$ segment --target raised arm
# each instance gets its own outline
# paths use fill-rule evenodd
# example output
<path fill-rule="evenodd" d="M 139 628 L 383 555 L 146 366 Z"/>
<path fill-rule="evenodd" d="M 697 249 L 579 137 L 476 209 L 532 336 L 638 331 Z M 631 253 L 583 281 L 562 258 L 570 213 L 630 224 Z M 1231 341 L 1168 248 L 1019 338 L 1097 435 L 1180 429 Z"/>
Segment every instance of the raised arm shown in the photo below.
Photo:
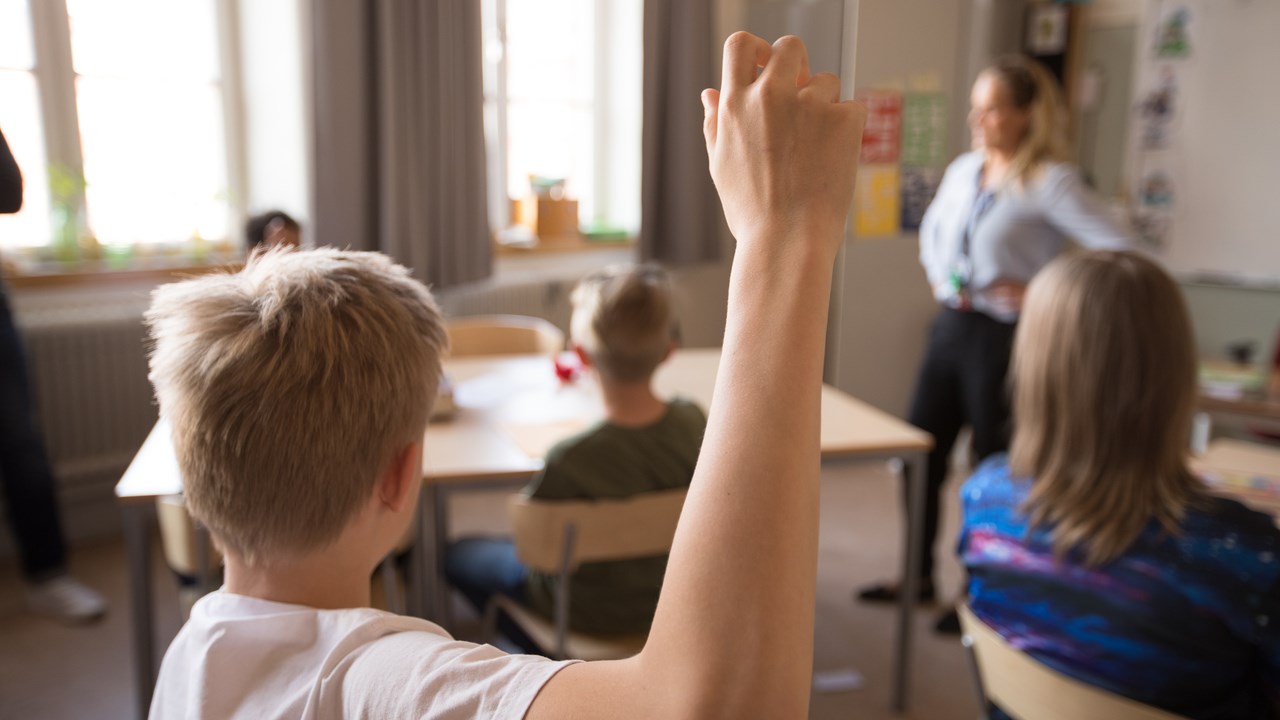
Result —
<path fill-rule="evenodd" d="M 865 109 L 839 99 L 839 81 L 831 74 L 810 75 L 806 50 L 799 39 L 786 36 L 773 45 L 744 32 L 726 41 L 722 89 L 704 91 L 705 127 L 711 170 L 738 247 L 733 264 L 723 354 L 702 451 L 675 540 L 650 638 L 642 654 L 626 661 L 578 664 L 564 669 L 545 686 L 529 712 L 528 718 L 803 718 L 807 713 L 811 674 L 817 553 L 820 391 L 830 280 L 851 199 Z"/>

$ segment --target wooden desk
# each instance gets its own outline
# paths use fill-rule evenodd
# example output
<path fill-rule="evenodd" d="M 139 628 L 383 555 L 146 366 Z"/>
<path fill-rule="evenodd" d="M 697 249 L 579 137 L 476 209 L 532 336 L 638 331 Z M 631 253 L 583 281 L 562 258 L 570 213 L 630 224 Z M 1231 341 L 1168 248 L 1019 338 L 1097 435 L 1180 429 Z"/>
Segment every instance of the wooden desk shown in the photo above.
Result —
<path fill-rule="evenodd" d="M 1280 448 L 1229 439 L 1221 439 L 1213 442 L 1205 453 L 1192 461 L 1192 468 L 1204 477 L 1214 491 L 1222 495 L 1236 499 L 1256 510 L 1267 513 L 1280 520 Z"/>
<path fill-rule="evenodd" d="M 448 533 L 447 494 L 453 490 L 528 482 L 543 465 L 540 450 L 601 418 L 604 412 L 595 384 L 586 378 L 565 385 L 557 379 L 546 356 L 508 356 L 450 360 L 444 369 L 455 385 L 456 415 L 449 421 L 430 424 L 424 440 L 424 491 L 420 494 L 419 537 L 409 580 L 412 611 L 445 623 L 446 585 L 438 579 Z M 896 643 L 893 697 L 894 709 L 904 710 L 914 601 L 917 595 L 924 498 L 924 463 L 932 442 L 931 436 L 832 387 L 822 387 L 821 450 L 823 460 L 902 458 L 909 484 L 908 543 L 903 558 L 904 593 L 900 605 Z M 166 422 L 158 423 L 115 490 L 125 510 L 133 590 L 134 645 L 139 705 L 145 717 L 155 677 L 150 614 L 149 558 L 149 513 L 153 497 L 181 490 Z M 657 372 L 655 387 L 664 396 L 681 395 L 710 408 L 720 353 L 716 350 L 681 350 Z"/>
<path fill-rule="evenodd" d="M 1227 399 L 1201 394 L 1198 403 L 1199 409 L 1216 421 L 1222 421 L 1234 425 L 1255 426 L 1265 428 L 1280 433 L 1280 397 L 1259 395 L 1245 397 L 1238 399 Z"/>

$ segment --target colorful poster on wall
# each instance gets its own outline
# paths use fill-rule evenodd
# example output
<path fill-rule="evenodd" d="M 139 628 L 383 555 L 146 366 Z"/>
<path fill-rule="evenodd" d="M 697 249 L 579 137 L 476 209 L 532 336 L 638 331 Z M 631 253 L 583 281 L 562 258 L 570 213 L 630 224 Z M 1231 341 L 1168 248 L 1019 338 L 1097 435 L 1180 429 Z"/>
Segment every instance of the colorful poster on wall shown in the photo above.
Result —
<path fill-rule="evenodd" d="M 1162 4 L 1156 28 L 1155 55 L 1161 59 L 1183 59 L 1191 56 L 1194 43 L 1192 35 L 1193 16 L 1187 4 L 1178 2 L 1167 2 Z"/>
<path fill-rule="evenodd" d="M 1174 126 L 1178 109 L 1178 81 L 1176 69 L 1169 65 L 1162 65 L 1157 71 L 1155 81 L 1145 89 L 1139 100 L 1140 135 L 1141 147 L 1145 150 L 1156 150 L 1168 147 L 1173 140 Z"/>
<path fill-rule="evenodd" d="M 930 167 L 942 167 L 946 165 L 947 103 L 945 95 L 939 92 L 911 92 L 904 97 L 902 115 L 901 163 L 905 166 Z"/>
<path fill-rule="evenodd" d="M 901 208 L 900 204 L 901 192 L 900 172 L 897 165 L 885 164 L 865 164 L 859 168 L 854 197 L 854 234 L 859 238 L 892 237 L 901 233 Z"/>
<path fill-rule="evenodd" d="M 899 92 L 883 90 L 878 90 L 865 94 L 862 98 L 868 108 L 868 115 L 863 135 L 861 150 L 861 163 L 866 164 L 885 164 L 898 162 L 901 150 L 903 111 L 903 96 Z"/>
<path fill-rule="evenodd" d="M 902 199 L 902 212 L 901 225 L 903 229 L 915 230 L 920 227 L 924 215 L 935 195 L 945 170 L 939 167 L 918 167 L 904 165 L 901 171 Z"/>
<path fill-rule="evenodd" d="M 1060 5 L 1043 5 L 1030 8 L 1028 19 L 1026 46 L 1029 53 L 1035 56 L 1057 55 L 1066 52 L 1068 36 L 1068 16 L 1067 7 Z"/>

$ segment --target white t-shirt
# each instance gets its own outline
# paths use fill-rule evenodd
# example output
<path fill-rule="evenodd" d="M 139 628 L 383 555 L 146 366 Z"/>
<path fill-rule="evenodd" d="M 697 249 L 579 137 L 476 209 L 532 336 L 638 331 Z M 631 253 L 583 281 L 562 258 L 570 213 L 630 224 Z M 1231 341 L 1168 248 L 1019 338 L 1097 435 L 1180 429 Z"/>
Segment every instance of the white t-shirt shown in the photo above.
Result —
<path fill-rule="evenodd" d="M 493 647 L 457 641 L 434 623 L 372 609 L 323 610 L 221 592 L 208 595 L 195 605 L 189 619 L 165 654 L 150 711 L 151 720 L 177 718 L 308 718 L 430 718 L 434 720 L 522 718 L 545 682 L 569 662 L 554 662 L 538 656 L 508 655 Z"/>

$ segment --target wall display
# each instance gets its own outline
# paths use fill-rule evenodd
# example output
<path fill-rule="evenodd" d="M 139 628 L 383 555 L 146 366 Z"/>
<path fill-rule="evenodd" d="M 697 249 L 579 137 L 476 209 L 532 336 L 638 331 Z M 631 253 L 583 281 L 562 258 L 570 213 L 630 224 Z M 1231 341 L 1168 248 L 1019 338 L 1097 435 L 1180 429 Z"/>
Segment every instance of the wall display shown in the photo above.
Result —
<path fill-rule="evenodd" d="M 1026 45 L 1028 52 L 1033 55 L 1056 55 L 1066 52 L 1068 36 L 1068 9 L 1061 5 L 1033 7 L 1029 12 Z"/>
<path fill-rule="evenodd" d="M 867 164 L 898 163 L 902 147 L 903 95 L 899 92 L 887 90 L 876 90 L 861 96 L 868 109 L 868 114 L 862 140 L 861 153 L 861 162 Z"/>
<path fill-rule="evenodd" d="M 945 170 L 945 168 L 908 166 L 904 165 L 901 172 L 902 194 L 902 228 L 914 230 L 919 228 L 926 212 L 936 193 Z"/>
<path fill-rule="evenodd" d="M 855 235 L 859 238 L 893 237 L 901 233 L 901 183 L 899 166 L 890 164 L 865 164 L 859 167 L 854 196 L 854 215 Z"/>
<path fill-rule="evenodd" d="M 1280 186 L 1280 143 L 1275 142 L 1275 129 L 1280 126 L 1280 93 L 1276 92 L 1275 68 L 1280 67 L 1280 43 L 1275 42 L 1280 22 L 1280 2 L 1269 0 L 1146 0 L 1140 27 L 1134 98 L 1131 105 L 1128 180 L 1132 216 L 1139 233 L 1171 271 L 1179 275 L 1231 277 L 1235 282 L 1270 284 L 1280 279 L 1280 204 L 1275 201 L 1276 188 Z"/>
<path fill-rule="evenodd" d="M 1155 40 L 1155 56 L 1164 59 L 1186 58 L 1191 55 L 1193 43 L 1191 38 L 1192 12 L 1186 3 L 1167 3 L 1161 9 L 1156 29 L 1157 33 Z"/>

